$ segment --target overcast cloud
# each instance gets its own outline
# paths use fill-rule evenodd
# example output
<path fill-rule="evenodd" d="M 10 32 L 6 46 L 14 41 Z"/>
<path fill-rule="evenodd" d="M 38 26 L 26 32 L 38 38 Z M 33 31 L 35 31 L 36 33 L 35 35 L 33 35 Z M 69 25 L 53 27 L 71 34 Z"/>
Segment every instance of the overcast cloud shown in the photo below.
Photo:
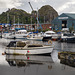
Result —
<path fill-rule="evenodd" d="M 38 7 L 38 9 L 45 5 L 50 5 L 59 13 L 57 14 L 66 13 L 75 13 L 75 0 L 0 0 L 0 13 L 4 12 L 9 8 L 15 8 L 22 9 L 28 12 L 31 12 L 32 11 L 28 3 L 29 2 L 31 2 L 32 6 L 34 10 L 37 10 Z"/>

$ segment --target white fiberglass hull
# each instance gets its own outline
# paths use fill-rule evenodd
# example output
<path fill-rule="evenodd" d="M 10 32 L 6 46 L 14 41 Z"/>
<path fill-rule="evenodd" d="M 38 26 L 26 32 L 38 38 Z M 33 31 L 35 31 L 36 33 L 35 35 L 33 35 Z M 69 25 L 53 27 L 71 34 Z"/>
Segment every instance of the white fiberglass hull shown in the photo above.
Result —
<path fill-rule="evenodd" d="M 25 39 L 26 38 L 28 34 L 15 34 L 15 39 Z"/>
<path fill-rule="evenodd" d="M 41 38 L 38 37 L 36 38 L 27 38 L 27 40 L 36 40 L 40 41 L 44 38 L 43 37 L 39 37 Z"/>
<path fill-rule="evenodd" d="M 4 37 L 4 38 L 11 39 L 25 39 L 26 38 L 28 34 L 13 34 L 15 35 L 9 33 L 8 35 L 7 33 Z"/>
<path fill-rule="evenodd" d="M 45 54 L 49 54 L 53 51 L 53 47 L 47 46 L 46 47 L 36 48 L 32 49 L 34 48 L 30 49 L 6 49 L 5 53 L 6 51 L 6 54 L 20 54 L 29 55 L 33 55 L 38 54 L 36 55 Z"/>

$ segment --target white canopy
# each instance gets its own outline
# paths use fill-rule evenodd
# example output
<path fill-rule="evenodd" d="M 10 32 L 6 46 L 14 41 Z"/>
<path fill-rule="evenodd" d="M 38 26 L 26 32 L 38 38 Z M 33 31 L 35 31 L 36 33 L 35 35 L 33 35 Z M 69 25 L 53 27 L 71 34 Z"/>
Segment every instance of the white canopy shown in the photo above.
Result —
<path fill-rule="evenodd" d="M 53 31 L 47 31 L 44 33 L 56 33 Z"/>
<path fill-rule="evenodd" d="M 27 32 L 27 30 L 18 30 L 18 32 Z"/>

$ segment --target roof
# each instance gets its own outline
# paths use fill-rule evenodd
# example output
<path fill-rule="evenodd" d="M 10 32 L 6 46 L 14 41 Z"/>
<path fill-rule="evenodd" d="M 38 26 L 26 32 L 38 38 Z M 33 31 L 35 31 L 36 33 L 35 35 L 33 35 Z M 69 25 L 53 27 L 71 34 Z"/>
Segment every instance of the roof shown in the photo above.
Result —
<path fill-rule="evenodd" d="M 4 23 L 0 23 L 0 25 L 5 25 L 3 26 L 8 25 L 10 26 L 12 24 Z"/>
<path fill-rule="evenodd" d="M 18 30 L 18 32 L 27 32 L 27 30 Z"/>
<path fill-rule="evenodd" d="M 75 13 L 62 13 L 62 14 L 55 18 L 52 22 L 52 24 L 58 24 L 59 19 L 57 18 L 60 17 L 65 17 L 65 16 L 69 17 L 73 19 L 75 19 Z"/>
<path fill-rule="evenodd" d="M 75 19 L 75 13 L 62 13 L 64 14 L 74 19 Z"/>

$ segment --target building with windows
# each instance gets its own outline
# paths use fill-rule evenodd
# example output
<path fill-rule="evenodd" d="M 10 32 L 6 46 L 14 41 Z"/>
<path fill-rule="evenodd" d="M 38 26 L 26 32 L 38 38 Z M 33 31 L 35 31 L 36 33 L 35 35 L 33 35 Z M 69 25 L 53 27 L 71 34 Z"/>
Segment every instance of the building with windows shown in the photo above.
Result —
<path fill-rule="evenodd" d="M 13 24 L 13 27 L 16 28 L 26 29 L 27 31 L 30 30 L 37 30 L 37 28 L 40 29 L 45 29 L 43 30 L 50 29 L 51 25 L 52 24 L 44 24 L 38 25 L 40 24 L 36 25 L 38 24 Z"/>
<path fill-rule="evenodd" d="M 74 31 L 75 29 L 75 14 L 69 13 L 63 13 L 60 15 L 52 21 L 52 29 L 55 30 L 59 30 L 66 29 L 73 28 Z"/>

